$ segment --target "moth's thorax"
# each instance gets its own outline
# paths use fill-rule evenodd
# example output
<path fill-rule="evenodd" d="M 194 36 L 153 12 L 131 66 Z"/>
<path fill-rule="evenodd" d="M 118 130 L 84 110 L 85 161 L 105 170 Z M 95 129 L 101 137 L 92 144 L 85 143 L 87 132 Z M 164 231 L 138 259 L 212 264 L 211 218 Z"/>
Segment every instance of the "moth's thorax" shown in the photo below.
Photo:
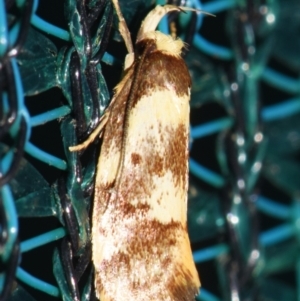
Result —
<path fill-rule="evenodd" d="M 134 99 L 138 100 L 144 95 L 148 95 L 153 93 L 153 91 L 174 91 L 178 97 L 186 96 L 190 96 L 191 78 L 184 60 L 178 55 L 171 54 L 170 51 L 165 50 L 163 51 L 159 49 L 156 40 L 152 39 L 143 39 L 136 44 L 136 50 L 135 54 L 136 60 L 132 67 L 135 71 L 134 72 L 138 78 L 138 85 Z M 174 41 L 171 37 L 172 43 L 183 42 L 179 41 Z M 176 46 L 177 50 L 180 47 Z M 142 70 L 140 69 L 142 65 Z"/>
<path fill-rule="evenodd" d="M 144 40 L 152 40 L 155 45 L 156 50 L 160 51 L 169 55 L 175 56 L 176 57 L 180 57 L 182 50 L 183 47 L 184 49 L 184 43 L 182 40 L 178 39 L 173 39 L 173 37 L 164 34 L 158 31 L 153 31 L 145 34 L 142 40 L 137 43 L 137 45 Z"/>

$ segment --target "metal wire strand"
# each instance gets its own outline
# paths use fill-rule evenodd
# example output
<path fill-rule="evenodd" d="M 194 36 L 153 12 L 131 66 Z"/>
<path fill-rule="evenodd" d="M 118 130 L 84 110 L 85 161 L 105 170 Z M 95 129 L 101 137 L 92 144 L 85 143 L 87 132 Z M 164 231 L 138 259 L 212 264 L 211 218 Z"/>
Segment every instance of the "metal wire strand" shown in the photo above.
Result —
<path fill-rule="evenodd" d="M 10 10 L 12 6 L 13 6 L 15 2 L 15 0 L 5 0 L 5 7 L 8 12 L 9 8 Z"/>
<path fill-rule="evenodd" d="M 77 251 L 79 246 L 79 235 L 78 237 L 79 230 L 77 221 L 75 213 L 70 199 L 67 193 L 65 180 L 63 176 L 61 176 L 58 180 L 58 191 L 62 206 L 63 210 L 63 214 L 66 225 L 67 230 L 70 237 L 73 252 L 76 254 Z"/>
<path fill-rule="evenodd" d="M 71 87 L 72 91 L 73 107 L 73 112 L 75 119 L 77 122 L 76 133 L 77 131 L 77 136 L 79 140 L 80 141 L 85 138 L 84 136 L 87 130 L 87 126 L 85 117 L 84 112 L 83 94 L 82 87 L 82 82 L 80 68 L 80 62 L 78 54 L 75 51 L 72 55 L 71 59 L 70 68 Z"/>
<path fill-rule="evenodd" d="M 79 280 L 83 275 L 91 261 L 92 251 L 91 247 L 91 243 L 88 243 L 84 248 L 83 252 L 82 252 L 77 259 L 75 267 L 75 271 L 76 279 L 78 279 Z"/>
<path fill-rule="evenodd" d="M 19 261 L 20 249 L 20 245 L 18 240 L 16 240 L 14 245 L 8 262 L 6 266 L 5 267 L 5 278 L 4 282 L 3 289 L 0 296 L 0 301 L 6 301 L 8 298 L 11 292 L 11 290 L 15 280 L 15 275 L 16 271 Z"/>
<path fill-rule="evenodd" d="M 95 289 L 94 285 L 94 281 L 91 282 L 93 283 L 89 286 L 89 290 L 86 291 L 87 295 L 90 296 L 89 300 L 92 301 L 98 301 L 98 299 L 96 297 Z M 91 276 L 93 280 L 94 278 L 94 267 L 92 267 Z"/>
<path fill-rule="evenodd" d="M 8 171 L 1 175 L 0 180 L 0 186 L 2 186 L 6 183 L 10 181 L 15 175 L 18 169 L 20 162 L 23 157 L 24 149 L 24 147 L 26 140 L 27 125 L 22 115 L 20 125 L 20 130 L 17 139 L 15 147 L 14 155 L 9 169 Z"/>
<path fill-rule="evenodd" d="M 2 200 L 0 202 L 0 226 L 1 230 L 0 235 L 0 250 L 4 250 L 4 247 L 7 241 L 8 237 L 8 226 L 5 212 Z"/>
<path fill-rule="evenodd" d="M 86 72 L 86 76 L 90 92 L 93 105 L 92 115 L 91 118 L 91 122 L 87 131 L 87 135 L 88 134 L 95 128 L 99 121 L 100 117 L 100 112 L 98 94 L 98 85 L 97 76 L 96 72 L 97 72 L 96 68 L 93 64 L 89 64 L 87 67 Z"/>
<path fill-rule="evenodd" d="M 99 1 L 96 3 L 94 3 L 94 6 L 88 10 L 87 21 L 87 23 L 89 28 L 89 30 L 95 21 L 96 21 L 103 10 L 105 6 L 106 4 L 107 6 L 107 0 L 105 1 Z"/>
<path fill-rule="evenodd" d="M 20 29 L 19 34 L 15 43 L 13 47 L 9 50 L 8 55 L 10 58 L 15 56 L 18 54 L 26 39 L 28 31 L 30 26 L 30 22 L 32 14 L 33 6 L 33 0 L 28 0 L 24 2 L 24 5 L 22 13 L 22 17 L 20 23 Z"/>
<path fill-rule="evenodd" d="M 76 301 L 80 301 L 80 295 L 78 285 L 78 279 L 75 272 L 73 264 L 73 253 L 70 241 L 68 241 L 66 237 L 62 239 L 60 250 L 60 256 L 62 260 L 62 263 L 69 288 L 70 293 L 72 296 L 72 300 Z"/>
<path fill-rule="evenodd" d="M 0 128 L 0 140 L 5 135 L 6 135 L 11 126 L 15 121 L 17 115 L 18 109 L 17 97 L 16 90 L 15 79 L 12 68 L 11 64 L 8 60 L 0 69 L 0 88 L 1 102 L 0 107 L 1 105 Z M 8 112 L 5 114 L 3 94 L 4 88 L 6 88 L 8 92 Z"/>
<path fill-rule="evenodd" d="M 91 59 L 90 54 L 92 53 L 90 32 L 88 30 L 91 25 L 90 21 L 84 7 L 79 3 L 77 3 L 79 12 L 81 13 L 81 20 L 83 28 L 86 32 L 85 38 L 87 36 L 88 44 L 87 48 L 88 52 L 86 55 L 88 63 L 84 75 L 81 72 L 80 60 L 78 54 L 74 53 L 72 54 L 71 65 L 71 81 L 73 104 L 74 104 L 73 111 L 75 119 L 77 122 L 77 132 L 78 140 L 80 141 L 84 140 L 89 133 L 95 128 L 100 118 L 100 112 L 98 92 L 99 86 L 96 67 L 95 66 L 102 59 L 108 43 L 113 21 L 113 11 L 111 3 L 103 0 L 98 6 L 99 14 L 107 4 L 109 11 L 107 21 L 105 25 L 103 36 L 99 50 L 92 60 Z M 85 74 L 89 88 L 93 105 L 92 104 L 91 124 L 87 125 L 86 118 L 84 114 L 84 110 L 82 84 L 82 78 Z"/>
<path fill-rule="evenodd" d="M 108 2 L 109 10 L 108 17 L 103 34 L 103 36 L 101 40 L 101 44 L 99 49 L 92 59 L 91 63 L 95 65 L 99 63 L 101 60 L 105 52 L 108 45 L 109 40 L 113 22 L 113 8 L 111 2 Z"/>
<path fill-rule="evenodd" d="M 98 51 L 94 56 L 88 65 L 86 71 L 86 76 L 90 91 L 93 104 L 93 109 L 91 118 L 92 122 L 89 126 L 87 133 L 90 133 L 95 127 L 98 123 L 100 118 L 100 111 L 98 95 L 98 88 L 99 86 L 97 78 L 97 71 L 95 65 L 100 62 L 104 54 L 108 44 L 113 20 L 113 10 L 111 2 L 109 2 L 105 5 L 108 5 L 108 18 L 104 28 L 103 37 L 101 38 L 101 42 L 100 47 Z M 102 5 L 100 6 L 103 11 L 104 4 L 108 1 L 101 1 Z"/>
<path fill-rule="evenodd" d="M 85 4 L 85 2 L 81 0 L 77 0 L 76 2 L 77 4 L 77 8 L 79 12 L 81 18 L 80 19 L 82 34 L 85 38 L 86 43 L 85 46 L 85 56 L 88 62 L 89 61 L 90 61 L 92 53 L 92 49 L 91 36 L 89 30 L 89 28 L 87 18 L 87 14 Z"/>

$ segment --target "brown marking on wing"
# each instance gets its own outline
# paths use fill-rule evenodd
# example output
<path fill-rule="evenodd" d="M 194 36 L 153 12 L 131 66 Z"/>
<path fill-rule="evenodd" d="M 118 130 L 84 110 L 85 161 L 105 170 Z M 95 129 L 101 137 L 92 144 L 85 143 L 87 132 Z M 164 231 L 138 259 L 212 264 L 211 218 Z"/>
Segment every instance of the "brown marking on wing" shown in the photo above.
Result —
<path fill-rule="evenodd" d="M 165 162 L 165 168 L 171 171 L 173 175 L 174 182 L 178 185 L 182 185 L 183 189 L 185 189 L 186 185 L 188 170 L 188 164 L 187 166 L 188 158 L 188 147 L 187 143 L 188 139 L 188 132 L 185 124 L 179 124 L 175 129 L 171 128 L 165 130 L 165 135 L 169 137 L 168 145 L 165 150 L 167 152 L 164 154 Z"/>
<path fill-rule="evenodd" d="M 141 163 L 142 159 L 141 155 L 140 155 L 137 153 L 132 153 L 131 156 L 131 160 L 133 165 L 139 165 Z"/>
<path fill-rule="evenodd" d="M 162 90 L 169 90 L 175 91 L 178 96 L 188 95 L 189 91 L 188 90 L 191 86 L 191 78 L 187 66 L 182 58 L 175 57 L 165 52 L 158 51 L 154 40 L 147 39 L 139 42 L 136 46 L 136 52 L 135 54 L 137 59 L 135 63 L 135 74 L 140 74 L 135 80 L 138 84 L 134 93 L 134 98 L 132 102 L 132 108 L 142 96 L 151 94 L 153 91 Z M 148 51 L 145 54 L 144 51 Z"/>
<path fill-rule="evenodd" d="M 179 264 L 179 265 L 175 267 L 174 275 L 174 279 L 172 279 L 176 281 L 170 281 L 167 285 L 167 289 L 170 293 L 172 300 L 177 301 L 190 301 L 195 300 L 195 296 L 197 295 L 199 291 L 199 287 L 198 286 L 194 281 L 195 280 L 191 272 L 187 269 L 183 267 Z"/>
<path fill-rule="evenodd" d="M 117 206 L 120 211 L 121 216 L 128 218 L 129 217 L 134 217 L 144 215 L 146 215 L 150 208 L 150 206 L 149 204 L 140 202 L 134 206 L 131 204 L 127 202 L 122 202 Z"/>
<path fill-rule="evenodd" d="M 153 180 L 153 176 L 163 177 L 166 173 L 171 172 L 174 184 L 182 189 L 187 191 L 188 173 L 188 146 L 187 142 L 188 136 L 188 130 L 185 125 L 179 124 L 175 129 L 169 128 L 162 129 L 161 136 L 165 136 L 163 143 L 160 140 L 160 136 L 148 135 L 145 143 L 140 144 L 147 146 L 141 148 L 140 150 L 143 155 L 142 159 L 137 159 L 136 153 L 131 154 L 131 159 L 128 165 L 124 166 L 119 193 L 127 200 L 135 199 L 145 200 L 146 196 L 150 196 L 155 187 Z M 138 143 L 136 147 L 141 147 Z M 156 147 L 160 144 L 161 148 Z"/>
<path fill-rule="evenodd" d="M 149 151 L 145 151 L 145 167 L 144 173 L 148 173 L 150 177 L 154 175 L 160 176 L 164 174 L 169 171 L 172 172 L 174 181 L 176 185 L 182 185 L 183 189 L 185 189 L 185 183 L 187 171 L 188 149 L 187 140 L 188 142 L 188 130 L 185 124 L 179 124 L 177 127 L 173 128 L 170 127 L 161 129 L 160 136 L 156 137 L 148 138 Z M 161 145 L 164 153 L 159 152 L 159 149 L 155 149 L 155 145 Z"/>
<path fill-rule="evenodd" d="M 113 255 L 110 260 L 104 260 L 101 264 L 97 277 L 97 282 L 102 287 L 105 293 L 111 294 L 105 291 L 114 286 L 121 280 L 124 285 L 140 300 L 173 300 L 180 301 L 185 300 L 189 301 L 193 300 L 198 291 L 198 288 L 194 281 L 193 274 L 178 257 L 182 248 L 183 241 L 182 236 L 186 235 L 181 223 L 177 222 L 171 222 L 167 224 L 163 224 L 155 220 L 141 220 L 139 226 L 133 226 L 129 228 L 131 235 L 127 239 L 128 242 L 123 250 Z M 100 283 L 102 278 L 105 287 Z M 123 300 L 129 300 L 125 295 Z M 142 278 L 147 275 L 146 279 Z M 154 265 L 157 268 L 153 269 Z"/>

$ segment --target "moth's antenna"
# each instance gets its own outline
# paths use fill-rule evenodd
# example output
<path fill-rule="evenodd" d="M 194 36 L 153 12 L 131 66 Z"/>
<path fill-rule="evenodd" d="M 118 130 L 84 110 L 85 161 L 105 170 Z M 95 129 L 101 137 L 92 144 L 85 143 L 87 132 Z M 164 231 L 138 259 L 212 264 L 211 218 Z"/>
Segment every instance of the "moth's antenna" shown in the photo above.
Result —
<path fill-rule="evenodd" d="M 186 7 L 170 5 L 165 5 L 163 6 L 157 5 L 147 16 L 145 20 L 143 22 L 138 33 L 137 38 L 137 42 L 143 37 L 144 37 L 147 32 L 155 31 L 156 28 L 161 19 L 167 14 L 172 11 L 181 11 L 183 12 L 188 11 L 192 11 L 199 12 L 212 16 L 216 16 L 214 15 L 201 10 Z"/>
<path fill-rule="evenodd" d="M 118 0 L 112 0 L 113 3 L 119 20 L 119 30 L 121 35 L 124 40 L 127 50 L 129 54 L 133 53 L 133 46 L 130 33 L 125 20 L 122 14 L 119 4 Z"/>

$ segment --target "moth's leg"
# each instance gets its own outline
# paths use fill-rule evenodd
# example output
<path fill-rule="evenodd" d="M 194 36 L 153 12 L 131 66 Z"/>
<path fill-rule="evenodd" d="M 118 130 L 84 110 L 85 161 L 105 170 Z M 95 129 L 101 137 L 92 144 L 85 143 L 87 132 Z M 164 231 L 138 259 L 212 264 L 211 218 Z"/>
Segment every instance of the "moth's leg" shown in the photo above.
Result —
<path fill-rule="evenodd" d="M 110 111 L 111 110 L 107 110 L 101 118 L 99 124 L 84 142 L 80 144 L 75 146 L 69 147 L 69 149 L 71 152 L 78 151 L 82 150 L 89 146 L 95 139 L 97 137 L 100 135 L 106 124 L 109 117 Z"/>
<path fill-rule="evenodd" d="M 129 54 L 133 53 L 133 46 L 131 38 L 130 33 L 125 20 L 122 14 L 119 4 L 118 0 L 112 0 L 113 3 L 119 20 L 119 29 L 120 33 L 124 40 L 127 50 Z"/>

